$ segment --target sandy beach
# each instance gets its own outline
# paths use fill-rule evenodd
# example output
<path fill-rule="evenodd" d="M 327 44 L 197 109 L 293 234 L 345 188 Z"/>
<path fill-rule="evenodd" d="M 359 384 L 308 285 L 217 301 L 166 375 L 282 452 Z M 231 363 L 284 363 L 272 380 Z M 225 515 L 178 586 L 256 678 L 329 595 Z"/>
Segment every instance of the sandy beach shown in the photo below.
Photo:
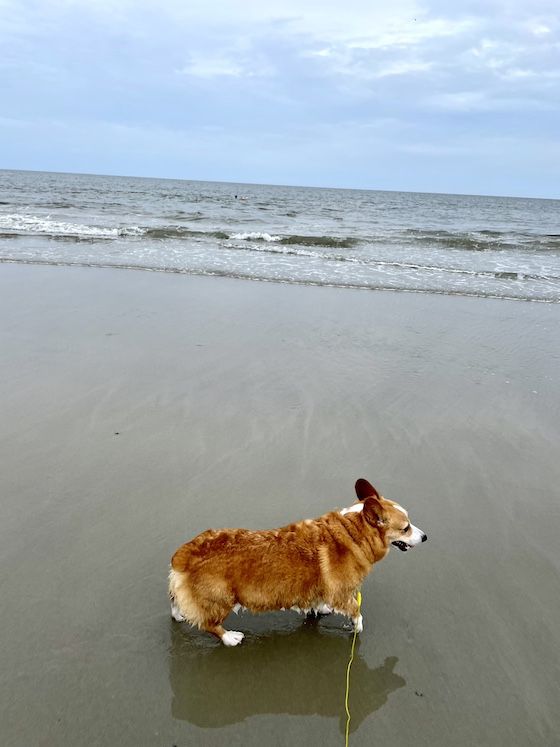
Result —
<path fill-rule="evenodd" d="M 311 623 L 293 613 L 238 617 L 234 628 L 246 632 L 244 645 L 232 650 L 170 618 L 166 590 L 167 563 L 176 546 L 210 526 L 273 527 L 352 503 L 354 479 L 362 476 L 409 509 L 412 521 L 428 533 L 429 542 L 407 554 L 392 552 L 366 581 L 363 590 L 364 627 L 351 676 L 352 745 L 553 747 L 560 743 L 560 552 L 558 548 L 560 461 L 560 306 L 551 304 L 299 286 L 149 272 L 2 264 L 0 268 L 0 496 L 1 605 L 0 610 L 0 742 L 7 747 L 99 745 L 256 745 L 343 744 L 344 677 L 352 637 L 338 616 Z"/>

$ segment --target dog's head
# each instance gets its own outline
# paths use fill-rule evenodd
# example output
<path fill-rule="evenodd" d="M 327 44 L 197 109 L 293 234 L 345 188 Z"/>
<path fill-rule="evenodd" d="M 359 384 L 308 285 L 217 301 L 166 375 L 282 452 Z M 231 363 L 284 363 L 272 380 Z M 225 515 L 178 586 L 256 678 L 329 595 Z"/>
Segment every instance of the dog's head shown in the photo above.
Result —
<path fill-rule="evenodd" d="M 396 502 L 383 498 L 367 480 L 361 478 L 356 481 L 355 488 L 359 502 L 348 509 L 344 509 L 342 513 L 357 511 L 362 511 L 365 519 L 381 531 L 385 539 L 386 544 L 391 544 L 403 551 L 407 551 L 418 544 L 427 540 L 426 534 L 420 529 L 411 524 L 408 517 L 408 512 Z"/>

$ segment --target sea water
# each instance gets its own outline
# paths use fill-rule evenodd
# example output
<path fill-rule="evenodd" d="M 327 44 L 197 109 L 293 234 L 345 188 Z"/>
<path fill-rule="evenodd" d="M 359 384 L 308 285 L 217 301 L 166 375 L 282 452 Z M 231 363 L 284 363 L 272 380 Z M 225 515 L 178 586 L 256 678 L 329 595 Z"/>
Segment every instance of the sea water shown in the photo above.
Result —
<path fill-rule="evenodd" d="M 554 302 L 560 302 L 560 200 L 297 187 L 35 172 L 0 171 L 0 261 L 114 267 L 246 278 L 256 280 L 370 289 L 424 292 Z"/>

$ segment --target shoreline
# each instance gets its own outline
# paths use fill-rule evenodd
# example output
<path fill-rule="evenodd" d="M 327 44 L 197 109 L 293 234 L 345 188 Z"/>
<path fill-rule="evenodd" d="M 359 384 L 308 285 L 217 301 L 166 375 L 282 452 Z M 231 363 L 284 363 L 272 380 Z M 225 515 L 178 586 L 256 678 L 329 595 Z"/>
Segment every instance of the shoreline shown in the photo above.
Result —
<path fill-rule="evenodd" d="M 166 268 L 130 265 L 94 264 L 76 261 L 66 262 L 35 259 L 30 260 L 0 257 L 0 265 L 4 264 L 42 266 L 68 268 L 74 268 L 112 270 L 129 270 L 163 274 L 197 277 L 219 278 L 252 282 L 346 290 L 379 292 L 386 293 L 428 295 L 503 301 L 511 301 L 529 303 L 549 304 L 553 305 L 560 304 L 560 300 L 532 298 L 462 292 L 446 290 L 394 288 L 381 286 L 377 287 L 355 284 L 334 284 L 309 280 L 277 279 L 214 271 L 206 271 L 184 270 L 176 268 Z"/>

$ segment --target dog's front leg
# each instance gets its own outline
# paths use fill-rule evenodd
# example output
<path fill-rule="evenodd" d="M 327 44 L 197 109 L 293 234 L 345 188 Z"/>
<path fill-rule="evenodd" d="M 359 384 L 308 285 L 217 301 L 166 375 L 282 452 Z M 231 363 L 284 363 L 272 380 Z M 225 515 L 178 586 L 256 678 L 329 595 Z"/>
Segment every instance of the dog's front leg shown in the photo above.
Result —
<path fill-rule="evenodd" d="M 353 594 L 345 601 L 334 610 L 351 618 L 356 632 L 361 633 L 363 630 L 363 618 L 360 612 L 360 606 Z"/>

